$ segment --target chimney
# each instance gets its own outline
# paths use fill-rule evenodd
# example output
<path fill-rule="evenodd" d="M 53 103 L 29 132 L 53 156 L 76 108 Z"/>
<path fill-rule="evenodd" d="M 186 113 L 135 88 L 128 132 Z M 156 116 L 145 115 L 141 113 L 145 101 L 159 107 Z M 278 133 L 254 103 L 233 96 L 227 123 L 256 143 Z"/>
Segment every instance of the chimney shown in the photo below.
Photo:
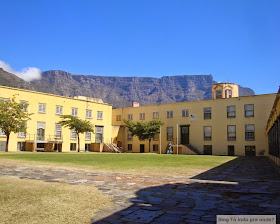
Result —
<path fill-rule="evenodd" d="M 141 105 L 137 102 L 132 102 L 132 107 L 139 107 Z"/>

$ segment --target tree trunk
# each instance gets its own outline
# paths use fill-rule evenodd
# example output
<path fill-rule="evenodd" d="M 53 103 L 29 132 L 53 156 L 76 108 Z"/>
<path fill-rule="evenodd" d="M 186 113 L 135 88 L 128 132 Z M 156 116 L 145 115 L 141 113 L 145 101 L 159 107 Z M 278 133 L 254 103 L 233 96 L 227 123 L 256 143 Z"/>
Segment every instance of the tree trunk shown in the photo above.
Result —
<path fill-rule="evenodd" d="M 77 134 L 78 136 L 78 152 L 80 152 L 80 141 L 79 134 Z"/>
<path fill-rule="evenodd" d="M 6 147 L 5 152 L 8 152 L 8 148 L 9 142 L 10 133 L 8 133 L 7 136 Z"/>
<path fill-rule="evenodd" d="M 150 148 L 151 140 L 150 138 L 149 140 L 149 154 L 151 152 Z"/>

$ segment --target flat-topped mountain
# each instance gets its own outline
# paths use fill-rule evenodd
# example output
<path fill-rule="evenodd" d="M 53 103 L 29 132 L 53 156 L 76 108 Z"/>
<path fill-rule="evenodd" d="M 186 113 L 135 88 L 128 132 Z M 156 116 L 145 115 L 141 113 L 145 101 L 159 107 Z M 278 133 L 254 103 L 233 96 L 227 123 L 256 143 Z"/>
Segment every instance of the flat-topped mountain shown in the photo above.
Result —
<path fill-rule="evenodd" d="M 79 95 L 96 98 L 101 98 L 104 102 L 112 104 L 116 108 L 130 106 L 132 101 L 136 101 L 140 103 L 140 105 L 148 105 L 169 103 L 200 100 L 207 99 L 211 99 L 211 87 L 214 82 L 212 75 L 194 75 L 172 76 L 165 76 L 161 78 L 141 77 L 124 77 L 96 76 L 74 75 L 64 71 L 54 70 L 42 72 L 42 79 L 33 81 L 29 83 L 24 81 L 27 89 L 32 89 L 38 91 L 71 97 Z M 254 95 L 254 91 L 252 89 L 240 87 L 240 96 L 250 95 Z M 0 81 L 0 85 L 14 86 L 12 82 L 2 82 L 2 78 Z"/>

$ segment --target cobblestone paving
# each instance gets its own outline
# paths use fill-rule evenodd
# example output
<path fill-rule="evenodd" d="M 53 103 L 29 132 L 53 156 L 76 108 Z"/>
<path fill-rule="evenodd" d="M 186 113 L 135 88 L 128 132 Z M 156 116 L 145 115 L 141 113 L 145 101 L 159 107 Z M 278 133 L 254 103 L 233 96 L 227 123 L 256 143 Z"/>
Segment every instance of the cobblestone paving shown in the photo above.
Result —
<path fill-rule="evenodd" d="M 0 164 L 0 175 L 4 176 L 17 177 L 23 179 L 30 179 L 41 180 L 47 182 L 55 182 L 66 183 L 75 185 L 79 184 L 94 185 L 105 194 L 112 195 L 114 204 L 112 207 L 99 211 L 96 216 L 92 218 L 92 223 L 194 223 L 216 223 L 216 215 L 232 214 L 237 215 L 276 215 L 280 224 L 280 175 L 278 170 L 274 167 L 269 159 L 264 157 L 255 157 L 253 158 L 239 158 L 213 169 L 193 177 L 165 177 L 134 175 L 117 173 L 106 173 L 75 170 L 69 170 L 50 168 L 15 165 Z"/>

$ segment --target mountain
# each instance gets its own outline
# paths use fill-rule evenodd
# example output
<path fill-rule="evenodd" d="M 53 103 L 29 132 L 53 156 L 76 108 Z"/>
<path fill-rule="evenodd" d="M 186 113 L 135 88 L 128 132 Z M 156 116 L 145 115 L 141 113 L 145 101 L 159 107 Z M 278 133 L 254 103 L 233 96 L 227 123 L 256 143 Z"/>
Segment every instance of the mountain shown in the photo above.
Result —
<path fill-rule="evenodd" d="M 205 99 L 211 99 L 211 87 L 214 82 L 212 75 L 195 75 L 173 76 L 165 76 L 161 78 L 139 77 L 113 77 L 95 76 L 73 75 L 67 72 L 58 70 L 50 70 L 42 73 L 42 77 L 41 80 L 36 80 L 29 83 L 22 80 L 28 89 L 32 88 L 37 91 L 72 97 L 80 95 L 90 97 L 103 99 L 104 102 L 113 104 L 114 108 L 131 106 L 131 101 L 136 101 L 143 105 L 161 104 L 178 102 L 202 100 Z M 240 87 L 240 96 L 250 95 L 254 95 L 254 91 L 248 88 Z M 0 85 L 14 86 L 13 82 L 5 82 L 3 83 L 1 78 Z"/>
<path fill-rule="evenodd" d="M 15 75 L 11 73 L 6 72 L 6 71 L 1 68 L 0 69 L 0 85 L 12 87 L 23 89 L 34 90 L 34 89 L 31 84 L 27 82 Z"/>

